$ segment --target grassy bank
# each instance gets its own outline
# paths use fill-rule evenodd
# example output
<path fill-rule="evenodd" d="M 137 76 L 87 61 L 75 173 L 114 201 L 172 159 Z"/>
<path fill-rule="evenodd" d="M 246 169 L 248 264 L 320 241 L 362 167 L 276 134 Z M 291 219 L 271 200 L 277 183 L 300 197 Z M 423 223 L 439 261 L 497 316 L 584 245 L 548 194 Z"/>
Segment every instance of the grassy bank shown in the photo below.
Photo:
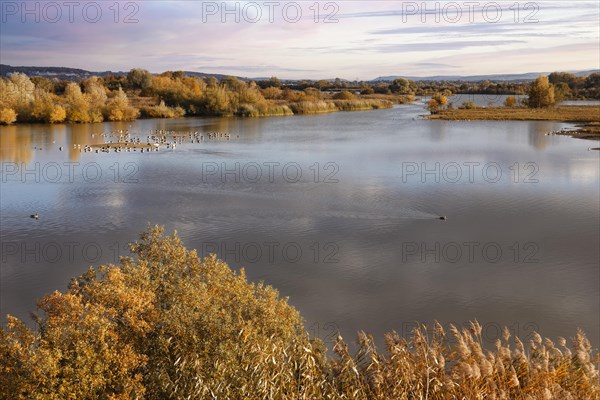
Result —
<path fill-rule="evenodd" d="M 588 140 L 600 140 L 600 106 L 558 106 L 546 108 L 506 107 L 481 107 L 469 109 L 447 109 L 431 115 L 429 119 L 462 121 L 463 120 L 490 120 L 513 121 L 552 121 L 571 122 L 578 123 L 579 129 L 554 132 L 552 133 Z M 599 150 L 599 148 L 594 148 L 594 150 Z"/>
<path fill-rule="evenodd" d="M 430 116 L 430 119 L 453 120 L 501 120 L 546 121 L 581 122 L 587 123 L 600 121 L 600 106 L 556 106 L 558 107 L 541 108 L 511 107 L 493 107 L 466 109 L 451 109 L 443 110 L 436 114 Z"/>

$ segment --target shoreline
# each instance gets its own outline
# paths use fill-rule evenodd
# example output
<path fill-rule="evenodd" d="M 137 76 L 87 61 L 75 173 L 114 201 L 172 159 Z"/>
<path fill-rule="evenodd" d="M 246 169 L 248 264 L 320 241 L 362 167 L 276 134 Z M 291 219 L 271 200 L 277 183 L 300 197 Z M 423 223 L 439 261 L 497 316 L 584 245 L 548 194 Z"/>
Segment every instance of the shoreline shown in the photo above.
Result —
<path fill-rule="evenodd" d="M 565 136 L 569 136 L 575 138 L 587 140 L 591 140 L 600 141 L 600 122 L 595 121 L 583 124 L 577 124 L 578 129 L 570 130 L 566 130 L 553 133 L 555 134 Z M 600 150 L 600 148 L 595 148 L 592 150 Z"/>

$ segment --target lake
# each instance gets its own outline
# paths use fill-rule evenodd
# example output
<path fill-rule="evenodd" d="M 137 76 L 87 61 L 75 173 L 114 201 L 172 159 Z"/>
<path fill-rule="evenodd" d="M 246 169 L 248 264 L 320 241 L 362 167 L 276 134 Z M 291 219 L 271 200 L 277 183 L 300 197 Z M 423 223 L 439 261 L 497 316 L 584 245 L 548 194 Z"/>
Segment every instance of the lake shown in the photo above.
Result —
<path fill-rule="evenodd" d="M 595 347 L 600 344 L 600 277 L 599 152 L 587 150 L 596 143 L 546 134 L 572 125 L 552 122 L 463 122 L 422 120 L 423 104 L 416 103 L 385 110 L 259 119 L 199 118 L 77 125 L 25 125 L 0 127 L 2 264 L 0 287 L 0 312 L 27 319 L 39 297 L 54 290 L 64 290 L 70 278 L 84 272 L 88 266 L 117 262 L 119 256 L 128 254 L 126 247 L 149 223 L 164 225 L 169 233 L 176 228 L 184 243 L 204 255 L 214 251 L 236 269 L 244 267 L 250 280 L 270 283 L 304 315 L 309 332 L 328 341 L 338 330 L 349 340 L 362 328 L 381 340 L 385 331 L 409 332 L 416 321 L 462 324 L 476 318 L 483 324 L 485 341 L 491 345 L 505 325 L 525 339 L 536 329 L 547 337 L 572 336 L 578 326 L 584 329 Z M 185 134 L 177 147 L 154 152 L 140 151 L 100 153 L 83 151 L 84 145 L 114 140 L 101 134 L 126 129 L 144 142 L 151 129 L 181 132 L 200 132 L 202 141 Z M 29 217 L 38 212 L 38 221 Z"/>

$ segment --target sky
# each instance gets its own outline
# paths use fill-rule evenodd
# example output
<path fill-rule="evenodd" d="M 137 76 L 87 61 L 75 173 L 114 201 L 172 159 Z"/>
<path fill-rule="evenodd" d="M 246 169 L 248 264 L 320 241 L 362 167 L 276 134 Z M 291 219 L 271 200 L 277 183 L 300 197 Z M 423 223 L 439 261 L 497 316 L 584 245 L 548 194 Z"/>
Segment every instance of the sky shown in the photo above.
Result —
<path fill-rule="evenodd" d="M 126 71 L 137 66 L 156 73 L 168 70 L 181 70 L 251 77 L 277 77 L 285 79 L 326 79 L 335 78 L 367 80 L 382 76 L 480 75 L 600 69 L 600 5 L 599 1 L 437 1 L 227 1 L 58 1 L 1 1 L 0 6 L 0 63 L 16 66 L 62 66 L 97 71 Z"/>

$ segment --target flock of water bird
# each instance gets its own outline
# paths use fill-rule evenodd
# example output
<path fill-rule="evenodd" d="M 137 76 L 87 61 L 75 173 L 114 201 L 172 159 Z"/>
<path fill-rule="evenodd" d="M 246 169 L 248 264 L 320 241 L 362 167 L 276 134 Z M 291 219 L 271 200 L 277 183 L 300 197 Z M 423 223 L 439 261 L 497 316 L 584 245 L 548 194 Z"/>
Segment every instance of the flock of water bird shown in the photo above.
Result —
<path fill-rule="evenodd" d="M 158 130 L 151 130 L 144 140 L 141 138 L 144 136 L 131 133 L 127 130 L 120 130 L 106 133 L 105 131 L 99 135 L 104 139 L 104 143 L 100 144 L 81 144 L 77 143 L 73 144 L 73 149 L 82 152 L 109 153 L 111 150 L 117 153 L 124 152 L 135 152 L 139 149 L 141 153 L 148 152 L 158 152 L 162 146 L 167 149 L 176 149 L 178 145 L 186 143 L 198 144 L 207 141 L 231 141 L 233 137 L 230 133 L 220 132 L 178 131 L 156 129 Z M 63 151 L 63 146 L 60 146 L 58 150 Z M 92 134 L 91 137 L 95 138 L 96 134 Z M 239 139 L 239 135 L 235 135 L 235 138 Z"/>

